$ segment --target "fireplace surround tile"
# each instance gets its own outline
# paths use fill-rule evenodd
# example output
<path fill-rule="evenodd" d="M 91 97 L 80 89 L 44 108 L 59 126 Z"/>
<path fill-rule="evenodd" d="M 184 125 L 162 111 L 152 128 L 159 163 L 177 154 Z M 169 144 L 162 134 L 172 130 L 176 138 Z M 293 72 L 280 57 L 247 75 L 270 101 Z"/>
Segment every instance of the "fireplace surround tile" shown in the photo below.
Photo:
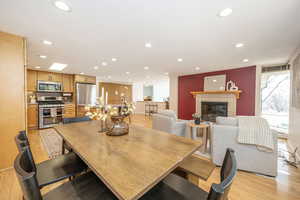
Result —
<path fill-rule="evenodd" d="M 197 94 L 196 97 L 196 112 L 202 114 L 201 111 L 201 102 L 226 102 L 228 103 L 227 112 L 228 112 L 227 115 L 233 117 L 231 116 L 236 116 L 236 111 L 237 103 L 236 96 L 233 94 Z"/>

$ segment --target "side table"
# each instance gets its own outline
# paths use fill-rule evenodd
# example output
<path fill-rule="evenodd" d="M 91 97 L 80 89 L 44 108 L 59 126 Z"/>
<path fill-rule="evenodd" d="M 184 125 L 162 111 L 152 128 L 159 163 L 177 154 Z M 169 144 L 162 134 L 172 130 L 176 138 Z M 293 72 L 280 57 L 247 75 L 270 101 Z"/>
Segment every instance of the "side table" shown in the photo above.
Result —
<path fill-rule="evenodd" d="M 208 124 L 203 123 L 199 124 L 200 125 L 194 123 L 194 121 L 190 121 L 192 122 L 188 122 L 187 125 L 190 129 L 190 138 L 193 139 L 194 139 L 193 136 L 193 128 L 195 128 L 196 129 L 196 133 L 197 133 L 197 129 L 201 129 L 203 130 L 203 136 L 204 148 L 204 152 L 207 152 L 208 139 L 209 139 L 211 143 L 210 134 L 210 125 Z M 211 144 L 210 145 L 211 147 Z"/>

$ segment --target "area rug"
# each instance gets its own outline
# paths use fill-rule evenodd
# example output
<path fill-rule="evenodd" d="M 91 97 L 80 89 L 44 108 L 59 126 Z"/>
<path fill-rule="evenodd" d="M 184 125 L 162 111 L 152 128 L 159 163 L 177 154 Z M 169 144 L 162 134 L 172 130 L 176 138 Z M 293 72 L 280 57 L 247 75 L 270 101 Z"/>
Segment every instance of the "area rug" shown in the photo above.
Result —
<path fill-rule="evenodd" d="M 50 159 L 55 157 L 61 155 L 62 151 L 62 137 L 52 128 L 48 129 L 44 129 L 39 131 L 40 137 L 44 148 L 48 154 L 48 155 Z"/>

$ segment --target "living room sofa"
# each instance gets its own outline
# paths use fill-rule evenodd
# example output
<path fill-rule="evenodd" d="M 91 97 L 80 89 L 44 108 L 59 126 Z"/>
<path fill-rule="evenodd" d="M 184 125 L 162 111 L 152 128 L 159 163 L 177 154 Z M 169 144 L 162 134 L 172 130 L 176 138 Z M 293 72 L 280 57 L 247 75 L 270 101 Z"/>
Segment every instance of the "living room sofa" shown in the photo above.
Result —
<path fill-rule="evenodd" d="M 277 162 L 278 152 L 277 135 L 275 131 L 273 131 L 273 135 L 275 148 L 273 152 L 266 152 L 258 149 L 255 145 L 251 145 L 243 144 L 238 143 L 237 138 L 239 130 L 238 123 L 238 119 L 233 117 L 217 117 L 216 122 L 212 127 L 211 136 L 211 147 L 212 159 L 215 164 L 219 166 L 221 165 L 227 148 L 231 148 L 235 150 L 236 154 L 238 169 L 252 172 L 270 176 L 277 176 Z"/>

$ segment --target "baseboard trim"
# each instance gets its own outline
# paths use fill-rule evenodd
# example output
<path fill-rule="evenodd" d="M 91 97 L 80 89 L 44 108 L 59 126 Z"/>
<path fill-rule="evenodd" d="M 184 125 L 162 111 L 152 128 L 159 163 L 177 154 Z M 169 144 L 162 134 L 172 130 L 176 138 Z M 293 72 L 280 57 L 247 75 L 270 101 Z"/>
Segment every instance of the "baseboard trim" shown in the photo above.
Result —
<path fill-rule="evenodd" d="M 287 146 L 289 151 L 292 152 L 294 151 L 296 147 L 293 146 L 289 141 L 288 139 L 287 142 Z M 299 155 L 300 148 L 297 154 L 296 152 L 296 156 L 297 160 L 300 160 L 300 153 Z"/>

